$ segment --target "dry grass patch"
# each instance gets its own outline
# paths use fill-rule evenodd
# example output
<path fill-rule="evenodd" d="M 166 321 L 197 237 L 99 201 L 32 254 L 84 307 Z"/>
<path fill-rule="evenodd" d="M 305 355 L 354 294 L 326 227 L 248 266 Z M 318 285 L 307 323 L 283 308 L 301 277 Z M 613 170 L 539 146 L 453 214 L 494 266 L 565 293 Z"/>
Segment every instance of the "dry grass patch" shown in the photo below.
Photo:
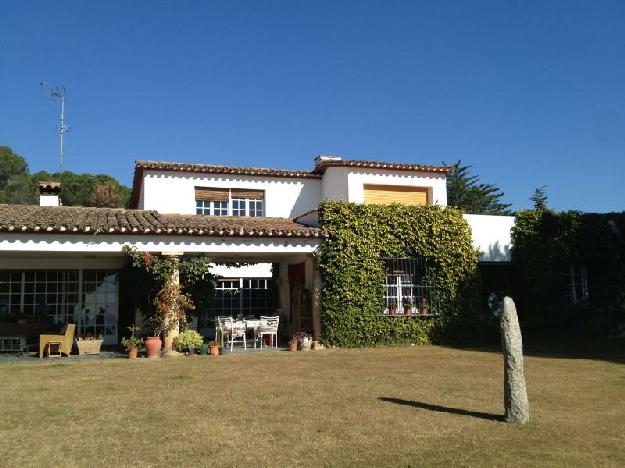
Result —
<path fill-rule="evenodd" d="M 531 423 L 526 426 L 510 426 L 498 420 L 502 412 L 502 361 L 499 353 L 460 350 L 422 345 L 418 347 L 354 350 L 332 350 L 308 353 L 265 353 L 158 360 L 66 361 L 42 364 L 16 364 L 0 366 L 2 417 L 0 421 L 0 466 L 128 466 L 133 465 L 218 466 L 319 466 L 522 465 L 625 465 L 625 365 L 613 361 L 530 357 L 525 360 L 531 408 Z"/>

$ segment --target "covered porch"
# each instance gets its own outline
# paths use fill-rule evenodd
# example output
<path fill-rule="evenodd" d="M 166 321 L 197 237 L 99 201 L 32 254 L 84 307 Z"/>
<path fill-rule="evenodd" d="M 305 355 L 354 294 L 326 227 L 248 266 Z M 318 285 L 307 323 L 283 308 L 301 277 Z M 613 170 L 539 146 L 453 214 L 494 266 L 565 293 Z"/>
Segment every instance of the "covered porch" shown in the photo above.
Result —
<path fill-rule="evenodd" d="M 181 216 L 165 217 L 151 212 L 99 209 L 56 207 L 35 215 L 54 214 L 90 216 L 95 226 L 81 224 L 81 230 L 71 228 L 70 220 L 46 227 L 37 222 L 0 226 L 0 336 L 23 336 L 32 345 L 38 335 L 63 324 L 76 323 L 76 334 L 103 335 L 104 345 L 117 346 L 126 332 L 126 327 L 132 324 L 141 324 L 141 312 L 130 307 L 127 298 L 134 293 L 131 282 L 125 281 L 121 274 L 129 259 L 122 252 L 123 246 L 131 246 L 140 251 L 182 259 L 202 255 L 216 265 L 213 272 L 219 275 L 220 291 L 228 290 L 240 299 L 240 307 L 234 309 L 232 300 L 207 310 L 197 310 L 197 318 L 192 324 L 207 338 L 214 339 L 214 325 L 211 321 L 223 308 L 224 315 L 255 317 L 261 315 L 280 315 L 280 332 L 278 338 L 281 343 L 295 332 L 305 330 L 315 335 L 320 334 L 321 282 L 312 257 L 323 236 L 320 229 L 305 226 L 286 219 L 217 219 L 213 217 Z M 265 290 L 271 288 L 272 296 L 270 301 L 263 299 L 262 307 L 250 302 L 255 300 L 254 296 L 239 297 L 262 284 Z M 143 223 L 143 230 L 133 227 L 137 219 Z M 244 264 L 241 268 L 228 267 L 223 264 Z M 45 208 L 27 207 L 39 211 Z"/>

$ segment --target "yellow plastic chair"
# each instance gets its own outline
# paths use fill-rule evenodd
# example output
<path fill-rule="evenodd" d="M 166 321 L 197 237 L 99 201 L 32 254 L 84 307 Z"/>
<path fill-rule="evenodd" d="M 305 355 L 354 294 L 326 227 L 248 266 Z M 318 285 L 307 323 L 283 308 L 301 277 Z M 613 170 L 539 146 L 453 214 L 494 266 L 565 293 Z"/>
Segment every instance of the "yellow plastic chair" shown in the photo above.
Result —
<path fill-rule="evenodd" d="M 62 335 L 51 335 L 53 334 L 40 335 L 39 357 L 42 358 L 45 350 L 49 343 L 56 342 L 61 342 L 61 346 L 59 352 L 68 356 L 71 352 L 73 343 L 73 338 L 75 330 L 75 324 L 68 324 L 65 333 Z"/>

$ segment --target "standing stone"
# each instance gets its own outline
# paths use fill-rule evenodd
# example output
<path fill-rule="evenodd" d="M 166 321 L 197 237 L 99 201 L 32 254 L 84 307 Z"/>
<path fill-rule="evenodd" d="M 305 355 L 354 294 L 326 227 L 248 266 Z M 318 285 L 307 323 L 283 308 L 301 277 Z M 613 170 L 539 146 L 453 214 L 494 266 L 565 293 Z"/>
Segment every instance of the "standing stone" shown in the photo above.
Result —
<path fill-rule="evenodd" d="M 509 297 L 505 297 L 503 301 L 503 311 L 500 322 L 504 363 L 504 391 L 505 421 L 510 423 L 523 424 L 529 422 L 529 406 L 523 368 L 522 337 L 515 305 L 513 300 Z"/>

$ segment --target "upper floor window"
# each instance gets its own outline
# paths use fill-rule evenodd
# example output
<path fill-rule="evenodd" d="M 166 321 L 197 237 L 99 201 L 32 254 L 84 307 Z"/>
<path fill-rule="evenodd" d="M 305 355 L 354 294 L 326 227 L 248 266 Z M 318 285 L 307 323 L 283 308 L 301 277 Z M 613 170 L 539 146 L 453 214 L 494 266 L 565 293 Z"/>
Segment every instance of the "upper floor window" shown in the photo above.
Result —
<path fill-rule="evenodd" d="M 264 215 L 264 191 L 260 190 L 219 188 L 201 187 L 195 187 L 196 210 L 196 214 L 216 216 L 249 216 L 256 217 Z"/>
<path fill-rule="evenodd" d="M 426 205 L 431 204 L 431 197 L 429 189 L 426 187 L 390 185 L 369 184 L 364 184 L 364 202 L 367 204 L 386 204 L 397 203 L 407 205 Z"/>

